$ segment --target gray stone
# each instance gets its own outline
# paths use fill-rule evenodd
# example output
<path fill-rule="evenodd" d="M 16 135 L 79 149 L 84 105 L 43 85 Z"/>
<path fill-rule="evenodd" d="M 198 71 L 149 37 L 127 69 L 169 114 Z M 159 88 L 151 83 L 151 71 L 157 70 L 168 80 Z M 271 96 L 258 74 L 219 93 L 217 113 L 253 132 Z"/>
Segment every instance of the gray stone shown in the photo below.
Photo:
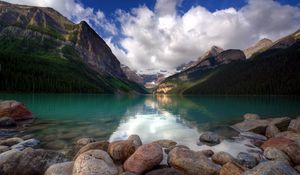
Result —
<path fill-rule="evenodd" d="M 251 139 L 257 141 L 266 141 L 267 139 L 268 138 L 260 134 L 258 134 L 251 132 L 242 132 L 241 131 L 240 136 Z"/>
<path fill-rule="evenodd" d="M 213 162 L 218 163 L 216 164 L 222 165 L 226 164 L 226 163 L 235 161 L 235 158 L 231 155 L 228 153 L 222 151 L 220 152 L 219 152 L 213 155 L 212 158 Z"/>
<path fill-rule="evenodd" d="M 0 154 L 9 150 L 11 149 L 7 146 L 0 146 Z"/>
<path fill-rule="evenodd" d="M 199 140 L 201 140 L 199 141 L 205 144 L 211 145 L 215 145 L 220 143 L 221 141 L 221 140 L 220 136 L 212 132 L 207 131 L 209 132 L 205 132 L 200 136 Z"/>
<path fill-rule="evenodd" d="M 23 140 L 23 139 L 16 137 L 14 138 L 10 138 L 0 141 L 0 145 L 9 146 L 11 146 L 17 144 L 24 141 Z"/>
<path fill-rule="evenodd" d="M 143 144 L 142 143 L 142 142 L 139 136 L 137 135 L 130 135 L 127 140 L 132 141 L 135 146 L 136 149 Z"/>
<path fill-rule="evenodd" d="M 242 152 L 241 152 L 237 155 L 237 159 L 240 164 L 247 168 L 251 168 L 255 167 L 258 163 L 255 157 L 252 155 L 248 153 Z"/>
<path fill-rule="evenodd" d="M 288 163 L 280 161 L 267 161 L 259 163 L 255 168 L 245 171 L 242 175 L 299 175 L 296 170 L 291 167 Z"/>
<path fill-rule="evenodd" d="M 16 125 L 16 124 L 15 120 L 9 117 L 1 117 L 0 120 L 0 127 L 15 127 Z"/>
<path fill-rule="evenodd" d="M 11 148 L 14 149 L 20 150 L 20 151 L 24 150 L 24 149 L 29 147 L 34 148 L 38 148 L 40 143 L 41 142 L 36 139 L 28 139 L 30 140 L 26 140 L 17 144 L 12 146 Z"/>
<path fill-rule="evenodd" d="M 55 164 L 51 165 L 47 170 L 44 175 L 72 175 L 73 171 L 74 162 L 73 161 L 71 162 L 67 162 Z"/>

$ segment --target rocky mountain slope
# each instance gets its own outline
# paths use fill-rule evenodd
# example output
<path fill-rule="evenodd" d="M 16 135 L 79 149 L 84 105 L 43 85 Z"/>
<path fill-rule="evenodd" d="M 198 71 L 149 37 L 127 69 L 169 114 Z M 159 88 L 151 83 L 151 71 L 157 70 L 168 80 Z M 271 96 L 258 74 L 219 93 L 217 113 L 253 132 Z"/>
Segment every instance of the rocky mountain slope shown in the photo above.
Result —
<path fill-rule="evenodd" d="M 222 65 L 231 63 L 232 62 L 241 60 L 245 60 L 246 58 L 244 54 L 241 50 L 232 50 L 234 49 L 222 51 L 224 50 L 218 47 L 214 46 L 202 56 L 199 58 L 199 62 L 193 66 L 181 72 L 169 77 L 160 84 L 156 90 L 156 93 L 179 93 L 187 87 L 191 86 L 191 82 L 197 80 L 199 74 L 203 74 L 205 72 L 209 70 L 214 69 Z"/>
<path fill-rule="evenodd" d="M 251 58 L 255 53 L 261 52 L 267 49 L 272 46 L 273 43 L 272 40 L 264 38 L 264 39 L 261 40 L 255 44 L 255 45 L 248 48 L 244 50 L 244 52 L 246 56 L 247 59 Z"/>
<path fill-rule="evenodd" d="M 51 92 L 97 92 L 104 93 L 131 92 L 138 91 L 143 92 L 142 88 L 135 83 L 130 82 L 122 70 L 120 63 L 106 43 L 87 23 L 83 21 L 78 24 L 73 23 L 53 9 L 49 8 L 35 7 L 11 4 L 0 1 L 0 52 L 1 56 L 0 63 L 2 66 L 0 91 L 28 91 Z M 22 88 L 21 84 L 26 85 Z M 47 87 L 50 82 L 51 86 Z"/>
<path fill-rule="evenodd" d="M 214 67 L 208 69 L 204 66 L 196 70 L 194 74 L 187 73 L 187 70 L 177 75 L 172 76 L 158 86 L 156 93 L 170 93 L 193 94 L 201 94 L 244 95 L 300 95 L 300 89 L 300 29 L 298 31 L 277 41 L 270 47 L 264 51 L 255 54 L 252 58 L 247 60 L 243 59 Z"/>
<path fill-rule="evenodd" d="M 129 68 L 129 67 L 125 65 L 121 65 L 121 67 L 126 76 L 130 81 L 135 82 L 141 85 L 145 84 L 144 83 L 144 82 L 143 78 L 134 71 Z"/>

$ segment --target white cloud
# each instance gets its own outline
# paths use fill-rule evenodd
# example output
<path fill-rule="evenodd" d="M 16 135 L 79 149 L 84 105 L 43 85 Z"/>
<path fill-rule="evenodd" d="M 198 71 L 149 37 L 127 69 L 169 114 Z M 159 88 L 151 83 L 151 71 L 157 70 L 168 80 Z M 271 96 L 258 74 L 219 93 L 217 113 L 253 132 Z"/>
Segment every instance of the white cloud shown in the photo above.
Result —
<path fill-rule="evenodd" d="M 275 40 L 296 30 L 300 27 L 300 8 L 287 5 L 282 5 L 272 0 L 249 0 L 247 5 L 238 10 L 233 8 L 224 9 L 212 12 L 200 6 L 191 7 L 188 11 L 183 14 L 176 13 L 176 6 L 181 3 L 181 0 L 157 0 L 154 11 L 145 6 L 133 9 L 130 12 L 118 11 L 123 38 L 121 38 L 119 44 L 121 48 L 110 42 L 109 44 L 122 63 L 126 64 L 133 69 L 143 72 L 147 70 L 155 71 L 162 70 L 166 70 L 173 71 L 176 66 L 191 61 L 201 55 L 213 45 L 221 46 L 226 49 L 233 48 L 243 49 L 253 44 L 263 37 L 266 37 Z"/>
<path fill-rule="evenodd" d="M 36 6 L 45 7 L 51 7 L 53 8 L 62 14 L 66 17 L 72 20 L 73 22 L 78 23 L 83 20 L 84 20 L 94 27 L 99 28 L 100 28 L 106 32 L 110 33 L 111 35 L 115 35 L 117 34 L 117 30 L 115 25 L 109 21 L 108 21 L 103 12 L 99 10 L 95 10 L 92 8 L 88 7 L 84 7 L 84 5 L 78 1 L 74 0 L 3 0 L 12 3 L 19 4 Z"/>

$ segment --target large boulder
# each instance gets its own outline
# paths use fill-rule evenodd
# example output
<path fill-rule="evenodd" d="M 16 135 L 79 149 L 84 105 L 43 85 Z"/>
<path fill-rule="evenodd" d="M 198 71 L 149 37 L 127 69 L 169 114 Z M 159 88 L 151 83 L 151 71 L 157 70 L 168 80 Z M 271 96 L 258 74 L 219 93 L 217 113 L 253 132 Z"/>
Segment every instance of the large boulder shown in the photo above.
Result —
<path fill-rule="evenodd" d="M 284 131 L 286 132 L 281 132 L 275 135 L 277 137 L 282 137 L 292 140 L 298 144 L 299 146 L 300 144 L 300 133 L 298 133 L 290 131 Z"/>
<path fill-rule="evenodd" d="M 242 152 L 241 152 L 237 155 L 237 159 L 240 164 L 247 168 L 251 168 L 255 167 L 258 163 L 256 158 L 252 155 L 248 153 Z"/>
<path fill-rule="evenodd" d="M 185 149 L 190 149 L 190 148 L 184 145 L 175 145 L 168 148 L 165 148 L 164 151 L 166 154 L 170 154 L 168 153 L 173 149 L 177 147 Z"/>
<path fill-rule="evenodd" d="M 124 141 L 116 141 L 109 144 L 108 151 L 109 155 L 114 159 L 112 160 L 119 161 L 123 162 L 132 155 L 135 151 L 136 150 L 135 145 L 132 141 L 126 140 Z"/>
<path fill-rule="evenodd" d="M 288 130 L 291 131 L 295 132 L 300 133 L 300 117 L 298 117 L 298 118 L 291 121 L 288 127 Z"/>
<path fill-rule="evenodd" d="M 124 170 L 138 174 L 142 174 L 150 170 L 154 167 L 160 164 L 160 163 L 163 159 L 163 153 L 162 149 L 160 145 L 153 143 L 149 143 L 151 144 L 146 144 L 141 146 L 136 150 L 134 154 L 127 159 L 124 164 Z"/>
<path fill-rule="evenodd" d="M 3 127 L 1 128 L 15 127 L 16 125 L 16 123 L 14 119 L 10 117 L 1 117 L 0 120 L 0 128 Z"/>
<path fill-rule="evenodd" d="M 223 166 L 222 167 L 220 171 L 220 175 L 241 175 L 245 170 L 245 168 L 235 162 L 229 162 L 227 163 Z"/>
<path fill-rule="evenodd" d="M 280 161 L 266 161 L 259 163 L 257 166 L 252 169 L 246 171 L 241 175 L 298 175 L 300 174 L 296 172 L 296 170 L 291 167 L 288 163 Z"/>
<path fill-rule="evenodd" d="M 226 163 L 235 161 L 235 158 L 231 155 L 228 153 L 222 151 L 220 152 L 219 152 L 213 155 L 212 158 L 213 162 L 218 163 L 216 164 L 222 165 L 226 164 Z"/>
<path fill-rule="evenodd" d="M 145 174 L 146 175 L 183 175 L 181 172 L 173 168 L 161 168 L 163 169 L 159 169 L 151 171 Z"/>
<path fill-rule="evenodd" d="M 101 150 L 90 150 L 88 151 L 83 153 L 76 158 L 73 168 L 73 175 L 92 175 L 90 174 L 97 175 L 116 175 L 119 173 L 117 168 L 113 161 L 110 157 L 105 151 Z"/>
<path fill-rule="evenodd" d="M 67 162 L 55 164 L 51 165 L 46 171 L 44 175 L 72 175 L 73 171 L 73 167 L 74 163 L 73 161 L 71 162 Z"/>
<path fill-rule="evenodd" d="M 135 146 L 136 149 L 143 144 L 142 143 L 142 142 L 139 136 L 137 135 L 130 135 L 127 140 L 132 141 Z"/>
<path fill-rule="evenodd" d="M 270 139 L 265 142 L 264 143 L 261 147 L 265 150 L 267 149 L 265 148 L 271 147 L 276 148 L 282 151 L 289 156 L 293 163 L 297 165 L 300 164 L 300 146 L 294 141 L 290 139 L 283 137 L 275 137 Z"/>
<path fill-rule="evenodd" d="M 275 126 L 281 131 L 285 131 L 287 130 L 289 125 L 291 121 L 291 118 L 287 117 L 283 117 L 279 118 L 273 118 L 269 119 L 270 121 L 270 125 L 274 125 Z"/>
<path fill-rule="evenodd" d="M 155 143 L 159 144 L 161 147 L 165 148 L 169 148 L 173 146 L 177 145 L 177 142 L 176 142 L 172 140 L 169 140 L 166 139 L 162 140 L 158 140 L 153 143 Z"/>
<path fill-rule="evenodd" d="M 215 145 L 220 143 L 221 141 L 221 137 L 219 135 L 209 131 L 208 132 L 204 132 L 200 137 L 199 139 L 200 141 L 201 142 L 205 144 L 211 145 Z"/>
<path fill-rule="evenodd" d="M 194 151 L 187 149 L 175 147 L 174 149 L 170 151 L 168 161 L 169 165 L 185 174 L 190 175 L 203 175 L 201 174 L 210 175 L 215 175 L 219 174 L 220 169 L 219 165 L 215 164 L 204 155 L 202 153 L 198 153 Z"/>
<path fill-rule="evenodd" d="M 106 151 L 108 150 L 109 142 L 105 141 L 98 141 L 100 142 L 96 142 L 90 143 L 81 148 L 74 157 L 74 160 L 80 155 L 85 152 L 86 152 L 90 150 L 94 150 L 94 149 Z"/>
<path fill-rule="evenodd" d="M 267 147 L 264 151 L 264 155 L 266 159 L 267 158 L 269 160 L 275 160 L 282 161 L 286 162 L 290 164 L 291 162 L 290 158 L 283 152 L 280 150 L 276 148 L 271 147 Z"/>
<path fill-rule="evenodd" d="M 32 119 L 32 114 L 22 103 L 12 100 L 8 100 L 6 101 L 0 101 L 0 118 L 3 117 L 8 117 L 12 118 L 17 121 L 17 120 L 21 120 Z"/>
<path fill-rule="evenodd" d="M 76 146 L 80 148 L 90 143 L 96 142 L 97 141 L 93 138 L 82 138 L 76 141 Z"/>
<path fill-rule="evenodd" d="M 48 168 L 49 167 L 54 164 L 59 163 L 66 161 L 66 160 L 65 156 L 61 153 L 53 151 L 38 149 L 35 150 L 31 148 L 28 148 L 23 151 L 11 150 L 12 152 L 4 161 L 0 161 L 0 174 L 12 174 L 33 175 L 43 175 L 44 173 Z"/>

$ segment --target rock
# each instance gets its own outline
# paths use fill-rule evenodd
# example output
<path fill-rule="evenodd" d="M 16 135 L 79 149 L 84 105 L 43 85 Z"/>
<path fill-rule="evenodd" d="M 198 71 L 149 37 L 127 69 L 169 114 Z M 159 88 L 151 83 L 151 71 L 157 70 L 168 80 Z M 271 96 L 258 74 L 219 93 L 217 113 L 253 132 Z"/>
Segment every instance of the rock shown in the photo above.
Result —
<path fill-rule="evenodd" d="M 169 155 L 169 159 L 168 161 L 169 165 L 185 174 L 190 175 L 203 175 L 201 174 L 210 175 L 215 175 L 219 174 L 220 168 L 220 166 L 215 164 L 205 156 L 201 153 L 198 153 L 194 151 L 177 147 L 170 151 Z"/>
<path fill-rule="evenodd" d="M 9 117 L 14 119 L 15 121 L 20 120 L 33 119 L 32 114 L 22 103 L 12 100 L 9 100 L 5 101 L 0 101 L 0 118 L 3 117 Z"/>
<path fill-rule="evenodd" d="M 220 136 L 212 132 L 204 132 L 200 137 L 200 139 L 199 137 L 200 142 L 211 145 L 215 145 L 220 143 L 221 141 L 221 140 Z"/>
<path fill-rule="evenodd" d="M 298 171 L 299 174 L 300 172 L 300 165 L 298 165 L 293 168 L 297 171 Z"/>
<path fill-rule="evenodd" d="M 93 138 L 82 138 L 76 141 L 76 145 L 81 148 L 82 147 L 90 143 L 96 142 L 97 141 Z"/>
<path fill-rule="evenodd" d="M 146 175 L 183 175 L 181 172 L 173 168 L 161 168 L 163 169 L 153 170 L 145 174 Z"/>
<path fill-rule="evenodd" d="M 288 127 L 288 131 L 292 131 L 298 133 L 300 133 L 300 117 L 298 117 L 298 118 L 291 121 Z"/>
<path fill-rule="evenodd" d="M 258 120 L 247 120 L 236 124 L 232 126 L 235 130 L 236 129 L 241 132 L 253 132 L 259 134 L 265 135 L 265 133 L 266 129 L 269 124 L 269 121 L 260 119 L 256 119 Z"/>
<path fill-rule="evenodd" d="M 137 175 L 137 174 L 129 172 L 124 172 L 119 175 Z"/>
<path fill-rule="evenodd" d="M 9 150 L 10 150 L 9 146 L 0 146 L 0 154 Z"/>
<path fill-rule="evenodd" d="M 15 120 L 9 117 L 1 117 L 0 120 L 0 127 L 15 127 L 16 125 L 16 124 Z"/>
<path fill-rule="evenodd" d="M 220 152 L 219 152 L 213 155 L 212 158 L 213 162 L 218 163 L 216 164 L 222 165 L 226 164 L 226 163 L 235 161 L 235 158 L 228 153 L 222 151 Z"/>
<path fill-rule="evenodd" d="M 163 152 L 161 146 L 158 146 L 160 145 L 153 143 L 149 143 L 151 144 L 146 144 L 141 146 L 136 150 L 134 154 L 127 159 L 124 164 L 124 170 L 127 171 L 132 172 L 137 174 L 141 174 L 146 172 L 150 170 L 154 167 L 160 164 L 160 163 L 163 159 Z"/>
<path fill-rule="evenodd" d="M 246 171 L 241 175 L 300 175 L 296 172 L 297 171 L 290 166 L 290 165 L 285 162 L 279 161 L 266 161 L 259 163 L 257 166 L 252 169 Z"/>
<path fill-rule="evenodd" d="M 35 139 L 30 139 L 25 141 L 24 141 L 12 146 L 11 148 L 14 149 L 20 150 L 20 151 L 24 150 L 24 149 L 29 147 L 34 148 L 38 148 L 40 143 L 41 142 Z"/>
<path fill-rule="evenodd" d="M 234 162 L 229 162 L 227 163 L 223 166 L 222 167 L 220 171 L 220 175 L 241 175 L 245 170 L 245 168 L 244 168 L 238 164 Z"/>
<path fill-rule="evenodd" d="M 268 140 L 261 146 L 264 150 L 269 147 L 277 148 L 278 149 L 282 151 L 286 154 L 287 154 L 294 164 L 300 164 L 300 146 L 294 141 L 293 140 L 282 137 L 275 137 Z"/>
<path fill-rule="evenodd" d="M 280 150 L 276 148 L 269 147 L 265 149 L 264 152 L 264 156 L 269 160 L 274 160 L 283 161 L 288 163 L 291 164 L 291 160 L 290 159 L 285 153 Z"/>
<path fill-rule="evenodd" d="M 211 150 L 201 150 L 203 151 L 198 151 L 203 154 L 207 157 L 212 157 L 214 154 L 215 153 Z"/>
<path fill-rule="evenodd" d="M 240 136 L 250 139 L 251 139 L 255 141 L 266 141 L 267 139 L 268 138 L 260 134 L 258 134 L 251 132 L 242 132 L 241 131 Z"/>
<path fill-rule="evenodd" d="M 127 140 L 132 141 L 135 146 L 136 149 L 143 144 L 142 143 L 142 142 L 139 136 L 137 135 L 130 135 Z"/>
<path fill-rule="evenodd" d="M 276 137 L 283 137 L 291 140 L 295 142 L 299 145 L 300 145 L 300 133 L 298 133 L 290 131 L 284 131 L 286 132 L 281 132 L 277 134 L 276 133 Z"/>
<path fill-rule="evenodd" d="M 159 144 L 161 147 L 166 148 L 171 148 L 169 147 L 177 145 L 177 142 L 170 140 L 165 140 L 167 139 L 163 140 L 160 140 L 153 142 Z"/>
<path fill-rule="evenodd" d="M 107 151 L 108 149 L 109 142 L 105 141 L 98 141 L 100 142 L 96 142 L 90 143 L 80 149 L 74 157 L 74 160 L 81 154 L 87 151 L 97 149 L 95 150 L 100 150 Z"/>
<path fill-rule="evenodd" d="M 9 146 L 11 146 L 17 144 L 24 141 L 23 140 L 23 139 L 16 137 L 14 138 L 9 138 L 5 140 L 0 141 L 0 145 Z"/>
<path fill-rule="evenodd" d="M 110 157 L 105 151 L 101 150 L 90 150 L 88 151 L 83 153 L 76 158 L 73 168 L 73 175 L 87 175 L 91 174 L 96 175 L 116 175 L 118 174 L 118 170 L 112 159 Z"/>
<path fill-rule="evenodd" d="M 53 151 L 45 150 L 41 149 L 33 150 L 32 148 L 28 148 L 23 151 L 11 150 L 12 151 L 13 151 L 10 156 L 0 163 L 0 174 L 22 174 L 27 175 L 44 174 L 44 173 L 48 168 L 50 166 L 54 164 L 59 163 L 66 161 L 65 156 L 61 153 Z"/>
<path fill-rule="evenodd" d="M 275 137 L 275 135 L 279 133 L 281 131 L 274 125 L 269 125 L 266 130 L 266 135 L 265 133 L 266 137 L 270 138 Z"/>
<path fill-rule="evenodd" d="M 58 140 L 54 140 L 49 142 L 44 146 L 48 149 L 55 150 L 61 150 L 67 147 L 67 145 L 66 141 L 60 139 L 56 139 Z"/>
<path fill-rule="evenodd" d="M 44 175 L 72 175 L 74 162 L 73 161 L 71 162 L 67 162 L 55 164 L 51 165 L 46 171 Z"/>
<path fill-rule="evenodd" d="M 243 116 L 244 120 L 255 120 L 260 119 L 260 116 L 256 114 L 246 113 L 248 114 L 246 114 Z"/>
<path fill-rule="evenodd" d="M 189 149 L 187 146 L 183 145 L 174 145 L 176 146 L 172 146 L 168 148 L 167 148 L 164 150 L 166 154 L 169 154 L 170 151 L 176 147 L 185 149 Z"/>
<path fill-rule="evenodd" d="M 247 168 L 251 168 L 250 169 L 256 166 L 258 162 L 257 162 L 256 158 L 252 155 L 248 153 L 242 152 L 240 152 L 237 156 L 238 162 L 242 165 Z"/>
<path fill-rule="evenodd" d="M 109 155 L 114 159 L 112 160 L 119 161 L 123 162 L 128 158 L 134 153 L 136 149 L 135 150 L 135 145 L 132 141 L 126 140 L 124 141 L 117 141 L 110 143 L 108 147 L 108 151 Z"/>
<path fill-rule="evenodd" d="M 271 120 L 270 125 L 274 125 L 281 131 L 285 131 L 287 130 L 289 125 L 291 121 L 291 118 L 287 117 L 282 117 L 280 118 L 273 118 L 269 120 Z"/>

